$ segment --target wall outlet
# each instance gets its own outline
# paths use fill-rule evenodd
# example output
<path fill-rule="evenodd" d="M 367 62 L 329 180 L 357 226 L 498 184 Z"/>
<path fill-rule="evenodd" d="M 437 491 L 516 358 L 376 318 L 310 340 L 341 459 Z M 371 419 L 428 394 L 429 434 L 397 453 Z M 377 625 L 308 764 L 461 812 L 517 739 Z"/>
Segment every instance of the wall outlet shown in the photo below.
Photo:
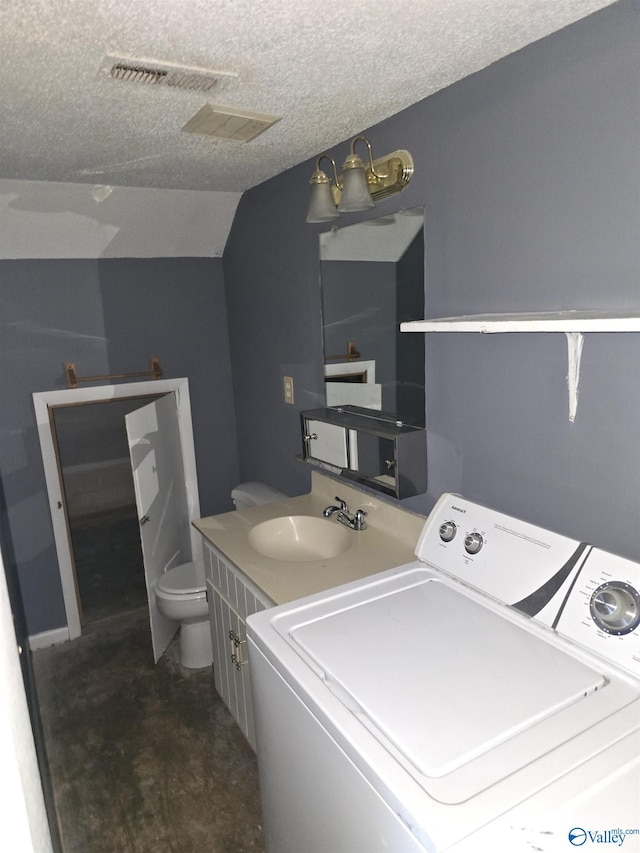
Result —
<path fill-rule="evenodd" d="M 294 387 L 293 378 L 289 376 L 284 376 L 283 379 L 284 399 L 285 403 L 292 404 L 294 403 Z"/>

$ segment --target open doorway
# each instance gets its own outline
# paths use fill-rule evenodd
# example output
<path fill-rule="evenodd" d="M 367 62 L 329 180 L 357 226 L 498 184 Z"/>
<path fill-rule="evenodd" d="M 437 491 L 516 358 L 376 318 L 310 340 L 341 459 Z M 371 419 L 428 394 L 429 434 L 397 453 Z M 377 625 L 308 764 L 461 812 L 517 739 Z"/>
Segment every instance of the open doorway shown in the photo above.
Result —
<path fill-rule="evenodd" d="M 56 419 L 60 416 L 59 423 L 74 416 L 61 414 L 63 408 L 78 407 L 88 404 L 106 404 L 118 401 L 123 403 L 137 399 L 137 404 L 130 409 L 138 409 L 152 399 L 174 392 L 175 405 L 177 453 L 181 455 L 185 490 L 185 516 L 189 519 L 199 517 L 199 503 L 188 379 L 160 380 L 36 393 L 33 396 L 44 467 L 46 483 L 66 614 L 68 639 L 74 639 L 82 634 L 82 606 L 75 566 L 65 484 L 61 469 L 56 437 Z M 202 546 L 199 534 L 192 527 L 186 537 L 191 543 L 191 554 L 200 555 Z M 98 422 L 109 409 L 96 409 Z M 139 521 L 136 516 L 136 523 L 139 532 Z"/>
<path fill-rule="evenodd" d="M 72 556 L 78 592 L 81 624 L 84 628 L 111 616 L 146 606 L 147 595 L 132 472 L 124 416 L 159 397 L 150 395 L 116 400 L 101 401 L 51 407 L 52 429 L 58 457 L 69 528 Z"/>

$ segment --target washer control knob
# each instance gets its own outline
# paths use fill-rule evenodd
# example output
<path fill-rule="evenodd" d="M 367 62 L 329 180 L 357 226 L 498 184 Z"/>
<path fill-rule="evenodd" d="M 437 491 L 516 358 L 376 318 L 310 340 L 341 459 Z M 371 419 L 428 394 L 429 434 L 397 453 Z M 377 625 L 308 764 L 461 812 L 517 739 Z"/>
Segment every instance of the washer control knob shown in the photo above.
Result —
<path fill-rule="evenodd" d="M 597 588 L 592 595 L 590 602 L 590 611 L 592 618 L 598 627 L 604 632 L 618 636 L 630 633 L 640 625 L 640 593 L 631 585 L 623 581 L 612 580 L 604 583 Z"/>
<path fill-rule="evenodd" d="M 483 546 L 484 542 L 482 535 L 476 531 L 465 536 L 464 546 L 467 553 L 474 555 L 478 553 Z"/>
<path fill-rule="evenodd" d="M 447 521 L 442 524 L 439 529 L 439 533 L 440 537 L 443 542 L 451 542 L 455 537 L 457 531 L 457 527 L 454 521 Z"/>

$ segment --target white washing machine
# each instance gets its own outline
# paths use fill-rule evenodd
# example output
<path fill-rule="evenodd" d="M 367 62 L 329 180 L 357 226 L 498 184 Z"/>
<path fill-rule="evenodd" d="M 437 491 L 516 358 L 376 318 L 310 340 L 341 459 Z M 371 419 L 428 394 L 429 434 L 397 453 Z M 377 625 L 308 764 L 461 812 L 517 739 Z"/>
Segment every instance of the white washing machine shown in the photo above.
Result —
<path fill-rule="evenodd" d="M 467 853 L 609 849 L 640 851 L 640 565 L 496 512 L 453 495 L 444 495 L 430 514 L 416 548 L 417 561 L 250 617 L 247 621 L 265 833 L 268 853 L 400 853 L 419 851 Z"/>

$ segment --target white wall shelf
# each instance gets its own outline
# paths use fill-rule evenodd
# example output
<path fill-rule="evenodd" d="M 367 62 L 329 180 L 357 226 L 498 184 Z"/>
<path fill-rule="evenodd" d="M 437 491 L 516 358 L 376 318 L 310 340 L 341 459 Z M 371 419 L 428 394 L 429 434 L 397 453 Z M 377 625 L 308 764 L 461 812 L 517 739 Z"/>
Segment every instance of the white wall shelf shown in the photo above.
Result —
<path fill-rule="evenodd" d="M 640 312 L 619 313 L 596 311 L 564 311 L 556 312 L 488 314 L 468 315 L 403 322 L 400 327 L 402 332 L 455 332 L 490 333 L 526 332 L 563 332 L 567 333 L 604 332 L 640 332 Z"/>
<path fill-rule="evenodd" d="M 574 423 L 577 409 L 580 368 L 584 333 L 599 332 L 640 332 L 640 312 L 619 313 L 598 311 L 566 311 L 553 312 L 468 315 L 404 322 L 399 326 L 402 332 L 430 332 L 497 333 L 525 333 L 558 332 L 566 334 L 568 351 L 568 371 L 566 376 L 569 395 L 569 420 Z"/>

